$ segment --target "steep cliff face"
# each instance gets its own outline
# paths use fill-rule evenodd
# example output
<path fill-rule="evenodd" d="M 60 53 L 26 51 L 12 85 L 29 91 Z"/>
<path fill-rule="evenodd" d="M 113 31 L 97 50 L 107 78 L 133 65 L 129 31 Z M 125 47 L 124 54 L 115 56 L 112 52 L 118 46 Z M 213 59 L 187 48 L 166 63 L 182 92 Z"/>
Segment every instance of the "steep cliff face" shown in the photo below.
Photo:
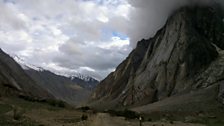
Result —
<path fill-rule="evenodd" d="M 93 103 L 100 104 L 108 103 L 112 106 L 139 106 L 164 100 L 169 97 L 191 93 L 189 92 L 208 88 L 221 82 L 224 78 L 224 66 L 223 62 L 224 55 L 222 50 L 224 49 L 224 25 L 222 17 L 217 10 L 210 7 L 185 7 L 176 11 L 168 20 L 165 26 L 152 38 L 138 42 L 137 46 L 126 59 L 117 67 L 116 71 L 112 73 L 100 83 L 95 91 L 92 95 L 92 99 Z M 223 100 L 223 86 L 221 86 L 220 91 L 219 98 Z"/>
<path fill-rule="evenodd" d="M 3 96 L 20 96 L 18 95 L 33 97 L 33 98 L 42 99 L 54 98 L 52 95 L 45 90 L 38 86 L 24 71 L 20 66 L 20 65 L 15 62 L 10 56 L 5 53 L 0 49 L 0 95 Z"/>

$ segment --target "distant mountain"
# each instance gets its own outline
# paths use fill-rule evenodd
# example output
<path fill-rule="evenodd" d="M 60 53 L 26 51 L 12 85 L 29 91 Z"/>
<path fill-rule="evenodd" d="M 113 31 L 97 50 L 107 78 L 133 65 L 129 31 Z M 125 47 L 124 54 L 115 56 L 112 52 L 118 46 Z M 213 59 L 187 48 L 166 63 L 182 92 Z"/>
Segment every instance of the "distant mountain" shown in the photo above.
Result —
<path fill-rule="evenodd" d="M 14 58 L 21 66 L 28 75 L 40 86 L 45 89 L 52 94 L 58 99 L 59 99 L 71 104 L 76 105 L 80 104 L 86 101 L 89 97 L 91 92 L 96 86 L 99 82 L 96 80 L 90 77 L 79 74 L 77 74 L 73 76 L 65 76 L 56 74 L 50 71 L 49 71 L 37 66 L 25 63 L 20 57 L 16 56 L 14 56 Z"/>
<path fill-rule="evenodd" d="M 21 66 L 14 61 L 11 57 L 0 49 L 0 95 L 3 96 L 26 96 L 31 97 L 37 99 L 50 99 L 54 98 L 53 95 L 52 95 L 44 89 L 42 88 L 33 81 L 26 73 L 21 67 Z"/>
<path fill-rule="evenodd" d="M 38 71 L 40 72 L 47 71 L 59 76 L 59 77 L 63 77 L 61 76 L 68 78 L 74 82 L 75 83 L 84 88 L 89 90 L 93 90 L 99 82 L 99 81 L 95 79 L 92 77 L 83 75 L 79 73 L 74 73 L 73 75 L 69 75 L 61 73 L 56 73 L 46 70 L 43 68 L 30 64 L 25 63 L 21 58 L 15 55 L 14 57 L 13 55 L 13 57 L 17 63 L 19 63 L 22 68 L 27 71 L 32 70 Z"/>
<path fill-rule="evenodd" d="M 98 86 L 96 85 L 99 84 L 99 81 L 91 77 L 82 75 L 81 74 L 77 74 L 77 75 L 70 76 L 70 79 L 74 82 L 78 84 L 80 86 L 86 89 L 92 90 L 96 88 L 94 87 Z"/>
<path fill-rule="evenodd" d="M 137 111 L 145 113 L 155 111 L 155 112 L 162 111 L 182 112 L 211 111 L 220 108 L 221 103 L 224 103 L 224 31 L 224 27 L 223 16 L 217 8 L 213 7 L 196 7 L 184 7 L 176 11 L 171 15 L 163 28 L 159 30 L 155 36 L 149 39 L 140 41 L 138 42 L 137 46 L 123 62 L 117 67 L 116 71 L 108 75 L 97 87 L 92 96 L 92 106 L 101 109 L 114 109 L 130 107 Z"/>
<path fill-rule="evenodd" d="M 28 69 L 25 70 L 25 71 L 38 85 L 47 90 L 57 98 L 71 104 L 76 105 L 80 104 L 81 103 L 86 101 L 89 96 L 91 91 L 89 89 L 81 87 L 80 84 L 78 84 L 70 79 L 70 78 L 63 76 L 57 75 L 49 71 L 45 70 L 38 71 L 30 68 Z"/>
<path fill-rule="evenodd" d="M 18 56 L 16 55 L 14 55 L 12 56 L 15 61 L 25 70 L 32 69 L 38 71 L 43 71 L 45 70 L 41 67 L 36 66 L 31 64 L 25 63 L 25 61 Z"/>

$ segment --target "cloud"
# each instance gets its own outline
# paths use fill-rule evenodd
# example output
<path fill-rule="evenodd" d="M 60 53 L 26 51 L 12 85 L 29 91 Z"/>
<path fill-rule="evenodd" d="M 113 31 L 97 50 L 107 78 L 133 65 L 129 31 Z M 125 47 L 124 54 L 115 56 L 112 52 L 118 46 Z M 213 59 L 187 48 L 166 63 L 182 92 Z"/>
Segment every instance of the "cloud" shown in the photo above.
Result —
<path fill-rule="evenodd" d="M 17 55 L 23 59 L 27 63 L 42 67 L 59 73 L 72 74 L 78 72 L 96 77 L 98 79 L 103 79 L 112 70 L 127 56 L 131 49 L 129 46 L 129 38 L 125 33 L 128 31 L 126 30 L 129 11 L 130 6 L 127 1 L 123 0 L 49 0 L 45 1 L 41 0 L 5 0 L 0 2 L 1 11 L 5 14 L 0 16 L 0 44 L 3 49 L 12 55 Z"/>
<path fill-rule="evenodd" d="M 129 41 L 128 39 L 122 40 L 118 37 L 112 37 L 110 41 L 106 42 L 95 42 L 87 42 L 87 44 L 80 42 L 76 39 L 72 39 L 66 42 L 62 45 L 61 45 L 59 49 L 61 53 L 61 55 L 60 55 L 54 59 L 54 63 L 55 62 L 61 66 L 79 71 L 78 69 L 85 68 L 89 68 L 89 69 L 85 69 L 85 73 L 87 73 L 87 71 L 92 74 L 95 73 L 97 77 L 103 78 L 121 62 L 127 55 L 131 49 L 129 46 Z M 81 73 L 84 73 L 84 70 L 82 70 Z M 89 70 L 91 69 L 95 71 L 93 71 Z"/>
<path fill-rule="evenodd" d="M 3 28 L 3 26 L 6 30 L 6 28 L 9 29 L 22 29 L 26 27 L 25 24 L 24 20 L 23 19 L 23 15 L 19 15 L 17 11 L 17 10 L 12 9 L 11 4 L 7 4 L 5 5 L 1 0 L 0 2 L 0 13 L 1 11 L 0 20 L 0 27 Z"/>
<path fill-rule="evenodd" d="M 182 6 L 201 3 L 210 5 L 212 0 L 44 0 L 0 0 L 0 9 L 1 13 L 0 18 L 0 47 L 12 55 L 17 55 L 20 57 L 27 63 L 42 67 L 57 73 L 62 73 L 67 75 L 71 75 L 78 72 L 82 74 L 89 75 L 101 80 L 108 74 L 115 69 L 118 64 L 127 57 L 130 52 L 137 42 L 143 38 L 148 38 L 153 36 L 165 23 L 169 15 L 176 9 Z M 223 4 L 222 0 L 215 0 L 215 2 L 219 2 L 219 4 Z"/>
<path fill-rule="evenodd" d="M 132 45 L 133 47 L 135 46 L 137 41 L 141 40 L 143 38 L 147 39 L 150 37 L 154 36 L 154 35 L 165 23 L 170 14 L 175 10 L 183 6 L 200 5 L 211 5 L 215 3 L 224 5 L 224 1 L 222 0 L 129 0 L 129 2 L 133 8 L 131 10 L 132 15 L 130 15 L 130 22 L 133 26 L 129 28 L 128 33 L 127 33 L 131 40 Z"/>

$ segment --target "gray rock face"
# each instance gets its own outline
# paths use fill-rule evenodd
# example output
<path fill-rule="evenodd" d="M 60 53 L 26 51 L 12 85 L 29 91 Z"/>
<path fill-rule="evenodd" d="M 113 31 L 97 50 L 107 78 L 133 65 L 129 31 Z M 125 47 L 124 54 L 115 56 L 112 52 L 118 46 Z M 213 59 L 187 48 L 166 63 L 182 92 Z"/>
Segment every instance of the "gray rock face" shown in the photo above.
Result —
<path fill-rule="evenodd" d="M 174 13 L 168 20 L 165 26 L 160 30 L 157 33 L 154 37 L 148 40 L 139 41 L 137 46 L 126 59 L 117 67 L 116 71 L 111 74 L 99 84 L 92 96 L 92 100 L 97 103 L 97 101 L 104 101 L 115 104 L 114 106 L 139 106 L 163 100 L 165 98 L 188 93 L 194 90 L 198 90 L 209 87 L 209 86 L 217 83 L 224 79 L 224 56 L 222 51 L 224 48 L 224 25 L 222 21 L 222 17 L 215 11 L 217 10 L 210 7 L 184 7 Z"/>
<path fill-rule="evenodd" d="M 218 97 L 221 103 L 224 104 L 224 81 L 223 81 L 221 82 L 220 83 L 219 92 Z"/>
<path fill-rule="evenodd" d="M 15 62 L 10 56 L 5 53 L 0 49 L 0 95 L 3 96 L 16 96 L 20 95 L 27 96 L 39 99 L 49 99 L 54 98 L 52 95 L 45 90 L 38 86 L 24 71 L 20 66 L 20 65 Z"/>

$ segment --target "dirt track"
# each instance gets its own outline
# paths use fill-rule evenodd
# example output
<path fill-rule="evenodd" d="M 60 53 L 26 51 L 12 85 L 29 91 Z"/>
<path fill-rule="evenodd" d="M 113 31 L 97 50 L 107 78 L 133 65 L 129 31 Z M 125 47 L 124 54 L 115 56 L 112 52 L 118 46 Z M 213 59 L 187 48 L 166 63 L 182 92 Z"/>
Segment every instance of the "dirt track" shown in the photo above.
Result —
<path fill-rule="evenodd" d="M 125 118 L 119 117 L 112 117 L 107 114 L 103 113 L 100 113 L 95 116 L 91 117 L 88 121 L 77 124 L 76 126 L 139 126 L 139 124 L 138 120 L 133 120 L 131 121 L 123 119 Z M 205 125 L 198 124 L 194 124 L 178 122 L 174 122 L 174 124 L 170 124 L 169 122 L 145 122 L 141 125 L 144 126 L 203 126 Z"/>
<path fill-rule="evenodd" d="M 136 120 L 125 120 L 125 118 L 123 117 L 113 117 L 108 114 L 104 113 L 92 114 L 88 115 L 88 119 L 87 121 L 75 122 L 74 118 L 79 118 L 81 115 L 82 114 L 78 112 L 66 111 L 60 111 L 60 114 L 55 114 L 59 112 L 58 111 L 54 111 L 50 112 L 45 110 L 37 110 L 39 111 L 32 112 L 26 115 L 33 120 L 37 120 L 35 121 L 40 122 L 45 126 L 139 126 L 139 122 L 136 118 Z M 185 123 L 179 122 L 175 122 L 172 124 L 168 122 L 163 122 L 159 121 L 161 122 L 145 122 L 141 125 L 144 126 L 204 126 L 206 125 L 196 124 Z"/>

